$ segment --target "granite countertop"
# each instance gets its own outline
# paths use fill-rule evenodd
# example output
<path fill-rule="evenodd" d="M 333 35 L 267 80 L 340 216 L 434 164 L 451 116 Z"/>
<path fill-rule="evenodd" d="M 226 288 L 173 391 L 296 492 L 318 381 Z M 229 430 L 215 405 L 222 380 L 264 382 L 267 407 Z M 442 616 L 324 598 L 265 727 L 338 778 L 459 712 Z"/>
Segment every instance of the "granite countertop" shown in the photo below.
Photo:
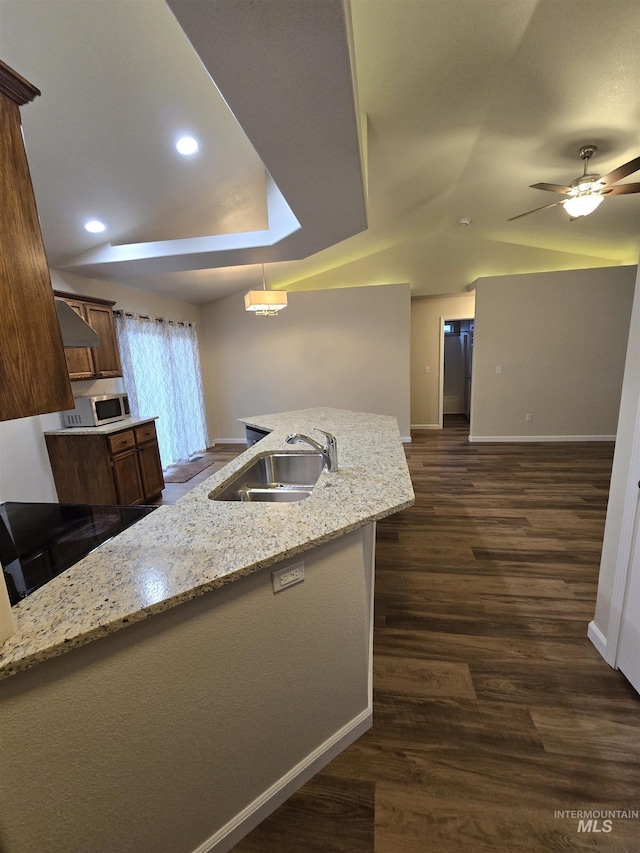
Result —
<path fill-rule="evenodd" d="M 114 422 L 94 427 L 70 427 L 57 430 L 49 430 L 44 432 L 44 435 L 85 435 L 108 434 L 121 431 L 146 423 L 157 420 L 158 416 L 138 418 L 131 417 Z"/>
<path fill-rule="evenodd" d="M 188 493 L 175 504 L 161 507 L 106 543 L 13 608 L 18 631 L 0 646 L 0 678 L 3 678 L 193 598 L 412 505 L 414 495 L 396 421 L 393 417 L 327 408 L 317 408 L 241 419 L 246 424 L 272 431 L 265 438 Z M 316 426 L 337 436 L 339 465 L 338 473 L 323 471 L 312 494 L 302 501 L 289 503 L 254 503 L 211 501 L 207 496 L 254 458 L 269 450 L 293 450 L 284 440 L 289 432 L 302 432 L 319 439 Z M 304 452 L 306 445 L 297 443 L 295 452 Z"/>

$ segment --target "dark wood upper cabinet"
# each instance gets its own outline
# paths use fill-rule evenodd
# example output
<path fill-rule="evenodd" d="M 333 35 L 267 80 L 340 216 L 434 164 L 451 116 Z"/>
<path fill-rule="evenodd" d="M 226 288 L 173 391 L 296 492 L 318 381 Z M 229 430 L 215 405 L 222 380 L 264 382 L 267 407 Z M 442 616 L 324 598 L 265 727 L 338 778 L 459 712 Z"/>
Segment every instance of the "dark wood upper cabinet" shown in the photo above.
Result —
<path fill-rule="evenodd" d="M 22 135 L 19 107 L 39 95 L 39 91 L 0 61 L 0 421 L 74 408 L 73 395 L 68 375 L 49 273 Z"/>
<path fill-rule="evenodd" d="M 88 324 L 98 333 L 100 340 L 100 346 L 92 349 L 96 376 L 101 378 L 116 377 L 122 376 L 119 353 L 117 343 L 112 306 L 114 302 L 107 305 L 93 303 L 87 303 L 85 307 Z"/>
<path fill-rule="evenodd" d="M 65 300 L 97 333 L 100 341 L 99 346 L 91 348 L 87 347 L 66 347 L 65 352 L 69 376 L 72 381 L 86 379 L 110 378 L 122 376 L 122 372 L 117 342 L 113 312 L 114 302 L 93 297 L 68 294 L 55 290 L 54 295 Z"/>
<path fill-rule="evenodd" d="M 94 365 L 91 348 L 86 347 L 65 347 L 65 355 L 70 379 L 88 379 L 93 377 L 94 373 Z M 84 303 L 79 300 L 70 299 L 65 296 L 65 300 L 74 311 L 85 321 Z"/>

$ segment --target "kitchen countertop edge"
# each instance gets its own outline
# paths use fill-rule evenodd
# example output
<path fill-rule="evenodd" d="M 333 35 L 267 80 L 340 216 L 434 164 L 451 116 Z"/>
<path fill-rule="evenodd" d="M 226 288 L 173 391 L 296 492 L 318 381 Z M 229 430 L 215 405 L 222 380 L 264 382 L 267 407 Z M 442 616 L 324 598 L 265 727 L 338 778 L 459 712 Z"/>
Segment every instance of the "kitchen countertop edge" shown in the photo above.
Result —
<path fill-rule="evenodd" d="M 14 608 L 19 630 L 0 647 L 0 680 L 221 587 L 413 505 L 414 496 L 395 417 L 331 409 L 312 409 L 241 419 L 245 423 L 270 431 L 262 441 L 245 451 L 173 505 L 164 505 L 103 545 Z M 292 504 L 248 504 L 210 501 L 207 497 L 255 457 L 268 450 L 291 449 L 283 439 L 289 431 L 313 431 L 313 425 L 336 433 L 344 462 L 337 475 L 323 471 L 311 498 Z M 221 541 L 201 530 L 208 522 L 220 531 Z M 362 486 L 374 467 L 370 491 Z M 295 449 L 304 452 L 305 444 L 297 444 Z M 372 445 L 363 438 L 365 428 Z"/>
<path fill-rule="evenodd" d="M 93 427 L 71 427 L 44 431 L 44 435 L 62 435 L 66 436 L 75 435 L 84 435 L 109 434 L 121 431 L 153 421 L 157 420 L 159 416 L 152 416 L 150 417 L 135 417 L 122 419 L 118 421 Z"/>

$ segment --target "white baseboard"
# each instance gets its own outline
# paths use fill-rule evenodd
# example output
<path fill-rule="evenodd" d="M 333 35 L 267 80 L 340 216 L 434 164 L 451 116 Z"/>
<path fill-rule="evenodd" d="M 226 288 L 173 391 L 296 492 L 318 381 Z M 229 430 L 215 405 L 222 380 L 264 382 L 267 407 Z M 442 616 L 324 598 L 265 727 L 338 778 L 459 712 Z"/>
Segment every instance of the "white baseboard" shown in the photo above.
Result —
<path fill-rule="evenodd" d="M 412 443 L 412 439 L 411 436 L 401 436 L 401 440 L 403 444 L 404 443 L 408 444 Z"/>
<path fill-rule="evenodd" d="M 605 660 L 608 663 L 613 667 L 613 666 L 607 658 L 607 639 L 600 629 L 597 626 L 594 621 L 591 621 L 588 626 L 587 637 L 592 642 L 596 649 Z"/>
<path fill-rule="evenodd" d="M 421 430 L 441 429 L 440 425 L 437 423 L 433 424 L 411 424 L 411 429 L 416 431 Z"/>
<path fill-rule="evenodd" d="M 560 435 L 556 436 L 552 435 L 526 436 L 522 435 L 510 436 L 477 436 L 469 435 L 468 441 L 478 443 L 485 442 L 504 443 L 527 442 L 604 442 L 615 441 L 616 435 Z"/>
<path fill-rule="evenodd" d="M 219 437 L 214 439 L 213 446 L 220 444 L 241 444 L 246 445 L 246 438 L 221 438 Z"/>
<path fill-rule="evenodd" d="M 310 754 L 206 841 L 197 848 L 193 853 L 227 853 L 245 836 L 342 751 L 362 735 L 371 727 L 373 718 L 371 705 Z"/>

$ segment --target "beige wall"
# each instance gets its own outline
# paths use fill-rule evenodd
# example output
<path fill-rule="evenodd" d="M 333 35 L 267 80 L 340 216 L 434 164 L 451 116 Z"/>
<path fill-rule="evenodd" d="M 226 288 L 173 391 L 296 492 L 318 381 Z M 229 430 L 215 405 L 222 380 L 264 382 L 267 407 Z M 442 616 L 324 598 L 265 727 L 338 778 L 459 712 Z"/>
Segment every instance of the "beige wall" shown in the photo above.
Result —
<path fill-rule="evenodd" d="M 55 413 L 46 415 L 8 421 L 0 423 L 0 501 L 57 501 L 57 497 L 44 440 L 43 431 L 50 429 L 58 429 L 62 426 L 60 414 Z M 146 293 L 116 284 L 81 277 L 57 270 L 50 270 L 53 288 L 65 292 L 116 300 L 116 308 L 191 322 L 199 323 L 201 308 L 186 303 Z M 102 379 L 104 380 L 73 382 L 73 394 L 108 393 L 122 389 L 122 379 Z"/>
<path fill-rule="evenodd" d="M 616 431 L 636 269 L 629 266 L 602 269 L 582 270 L 486 278 L 477 280 L 474 359 L 470 440 L 557 438 L 574 439 L 613 437 Z M 531 423 L 524 420 L 527 413 L 532 415 Z"/>
<path fill-rule="evenodd" d="M 57 290 L 116 301 L 115 308 L 187 322 L 199 322 L 201 309 L 197 306 L 171 298 L 153 294 L 127 286 L 102 280 L 86 278 L 60 270 L 50 269 L 52 287 Z"/>
<path fill-rule="evenodd" d="M 609 622 L 616 569 L 623 566 L 630 556 L 631 542 L 626 542 L 626 552 L 621 554 L 621 540 L 623 516 L 627 511 L 631 525 L 635 516 L 639 491 L 635 486 L 640 474 L 631 465 L 640 409 L 640 270 L 635 287 L 635 296 L 630 328 L 616 442 L 604 536 L 594 624 L 607 643 Z M 629 493 L 633 495 L 634 505 L 626 508 L 626 500 Z M 609 657 L 615 658 L 615 650 L 607 649 Z"/>
<path fill-rule="evenodd" d="M 364 288 L 347 288 L 328 291 L 310 291 L 289 294 L 289 306 L 278 317 L 264 318 L 252 316 L 244 310 L 243 294 L 235 294 L 203 308 L 203 334 L 201 350 L 210 432 L 217 441 L 244 438 L 244 427 L 236 422 L 239 417 L 318 406 L 326 406 L 396 416 L 402 437 L 409 437 L 409 372 L 410 286 L 401 284 Z"/>
<path fill-rule="evenodd" d="M 402 437 L 409 437 L 409 367 L 410 299 L 409 284 L 292 294 L 283 316 L 276 318 L 257 318 L 245 312 L 241 293 L 202 308 L 120 285 L 51 270 L 52 286 L 60 291 L 115 300 L 117 308 L 197 323 L 210 434 L 218 438 L 244 438 L 244 429 L 235 421 L 241 416 L 322 405 L 394 415 L 398 420 Z M 0 500 L 57 501 L 43 434 L 44 430 L 61 428 L 60 414 L 53 414 L 0 423 Z M 122 379 L 74 382 L 74 394 L 105 393 L 122 389 Z"/>
<path fill-rule="evenodd" d="M 372 708 L 371 671 L 374 525 L 369 525 L 295 557 L 294 564 L 304 560 L 305 581 L 274 595 L 270 571 L 292 560 L 240 579 L 0 682 L 0 849 L 6 853 L 192 853 L 197 850 L 229 850 L 231 843 L 213 844 L 236 819 L 246 833 L 259 800 L 265 800 L 260 819 L 370 725 Z"/>
<path fill-rule="evenodd" d="M 475 317 L 475 294 L 471 292 L 449 296 L 414 298 L 411 304 L 411 425 L 415 428 L 437 428 L 440 422 L 438 405 L 441 362 L 440 339 L 440 319 L 459 319 Z M 425 366 L 430 366 L 430 374 L 425 373 Z"/>

